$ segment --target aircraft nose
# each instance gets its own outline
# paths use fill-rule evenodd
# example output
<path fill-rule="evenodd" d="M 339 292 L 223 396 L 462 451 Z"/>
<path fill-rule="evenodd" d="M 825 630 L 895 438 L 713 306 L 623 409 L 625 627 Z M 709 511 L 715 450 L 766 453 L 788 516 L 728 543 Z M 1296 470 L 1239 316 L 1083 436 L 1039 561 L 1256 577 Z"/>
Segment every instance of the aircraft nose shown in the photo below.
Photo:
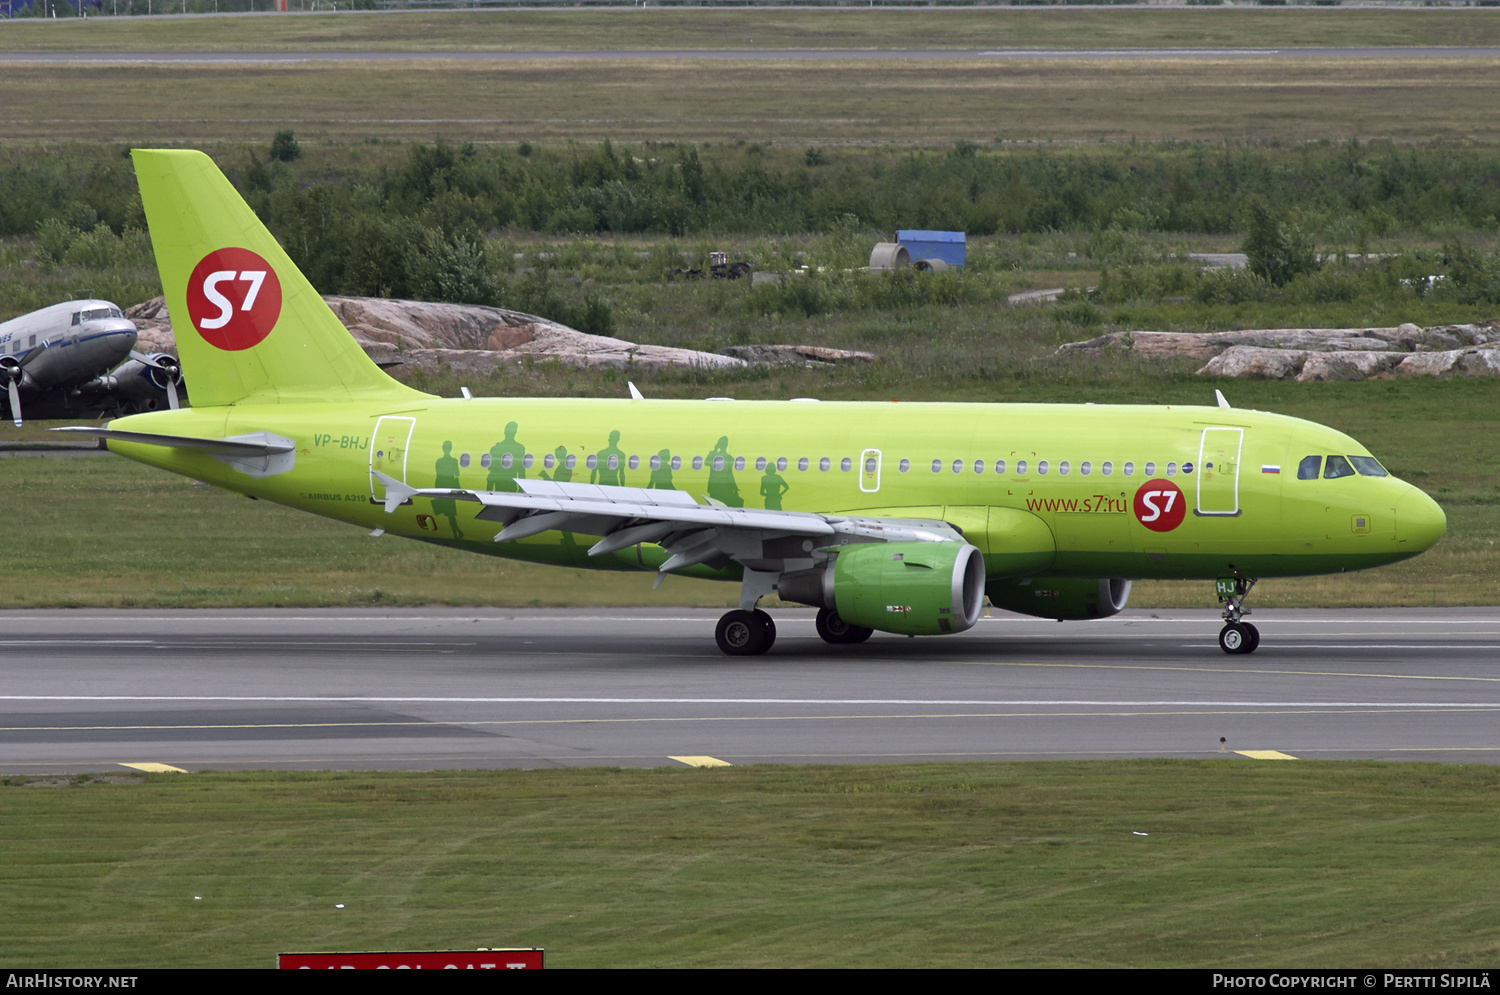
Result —
<path fill-rule="evenodd" d="M 1446 516 L 1441 507 L 1431 498 L 1419 489 L 1412 487 L 1408 494 L 1399 500 L 1396 509 L 1396 540 L 1406 545 L 1413 553 L 1423 551 L 1434 546 L 1446 531 Z"/>

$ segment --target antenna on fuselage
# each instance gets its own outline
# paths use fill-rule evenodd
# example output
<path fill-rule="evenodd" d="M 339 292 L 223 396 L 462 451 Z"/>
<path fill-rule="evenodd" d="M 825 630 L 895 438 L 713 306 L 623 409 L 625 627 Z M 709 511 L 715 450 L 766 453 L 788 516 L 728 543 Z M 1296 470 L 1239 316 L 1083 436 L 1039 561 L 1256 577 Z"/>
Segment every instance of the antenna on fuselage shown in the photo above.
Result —
<path fill-rule="evenodd" d="M 644 396 L 634 384 L 633 382 L 627 381 L 627 385 L 629 390 L 630 396 L 632 400 L 645 400 Z"/>
<path fill-rule="evenodd" d="M 1219 389 L 1214 389 L 1215 396 L 1218 408 L 1230 409 L 1230 404 Z"/>

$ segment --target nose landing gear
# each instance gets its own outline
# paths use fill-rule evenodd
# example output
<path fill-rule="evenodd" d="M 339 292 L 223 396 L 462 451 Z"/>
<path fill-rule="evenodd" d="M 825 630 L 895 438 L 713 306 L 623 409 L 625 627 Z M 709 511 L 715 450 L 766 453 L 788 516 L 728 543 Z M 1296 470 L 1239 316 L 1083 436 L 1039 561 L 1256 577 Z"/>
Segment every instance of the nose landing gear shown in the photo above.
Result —
<path fill-rule="evenodd" d="M 1256 582 L 1256 578 L 1237 577 L 1221 578 L 1216 581 L 1216 592 L 1221 603 L 1225 605 L 1222 614 L 1225 624 L 1219 635 L 1219 645 L 1226 654 L 1243 654 L 1254 653 L 1260 642 L 1259 632 L 1253 624 L 1242 621 L 1242 617 L 1250 612 L 1243 604 Z"/>

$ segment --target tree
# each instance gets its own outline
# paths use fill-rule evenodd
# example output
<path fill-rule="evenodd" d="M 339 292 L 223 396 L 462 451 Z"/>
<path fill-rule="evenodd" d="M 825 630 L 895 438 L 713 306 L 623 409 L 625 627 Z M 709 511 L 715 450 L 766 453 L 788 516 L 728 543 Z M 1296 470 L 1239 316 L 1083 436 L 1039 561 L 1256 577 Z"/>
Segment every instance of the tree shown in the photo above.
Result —
<path fill-rule="evenodd" d="M 1304 273 L 1314 272 L 1320 268 L 1311 237 L 1300 229 L 1274 217 L 1263 202 L 1257 199 L 1250 202 L 1247 212 L 1247 234 L 1242 246 L 1247 256 L 1247 264 L 1250 271 L 1275 286 L 1282 286 Z"/>
<path fill-rule="evenodd" d="M 275 160 L 283 162 L 289 162 L 299 157 L 301 153 L 300 144 L 295 140 L 293 130 L 283 130 L 276 132 L 270 147 L 270 157 Z"/>

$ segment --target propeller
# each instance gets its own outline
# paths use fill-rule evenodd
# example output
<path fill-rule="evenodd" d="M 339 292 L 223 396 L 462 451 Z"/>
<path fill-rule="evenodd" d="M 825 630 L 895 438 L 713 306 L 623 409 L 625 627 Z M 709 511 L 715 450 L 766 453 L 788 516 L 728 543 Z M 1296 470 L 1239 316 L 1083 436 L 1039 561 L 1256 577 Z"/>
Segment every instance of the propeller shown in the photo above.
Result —
<path fill-rule="evenodd" d="M 15 426 L 21 427 L 23 423 L 18 385 L 21 370 L 18 365 L 13 366 L 8 363 L 0 366 L 0 376 L 6 380 L 10 407 Z"/>
<path fill-rule="evenodd" d="M 132 349 L 129 356 L 152 370 L 151 377 L 152 381 L 167 392 L 170 408 L 176 411 L 180 406 L 180 402 L 177 387 L 184 381 L 179 361 L 168 355 L 161 354 L 154 357 Z"/>
<path fill-rule="evenodd" d="M 32 348 L 19 358 L 11 357 L 0 358 L 0 379 L 4 380 L 7 388 L 11 413 L 16 426 L 20 427 L 23 423 L 19 387 L 24 378 L 25 367 L 48 348 L 50 341 L 45 339 L 42 343 Z"/>

